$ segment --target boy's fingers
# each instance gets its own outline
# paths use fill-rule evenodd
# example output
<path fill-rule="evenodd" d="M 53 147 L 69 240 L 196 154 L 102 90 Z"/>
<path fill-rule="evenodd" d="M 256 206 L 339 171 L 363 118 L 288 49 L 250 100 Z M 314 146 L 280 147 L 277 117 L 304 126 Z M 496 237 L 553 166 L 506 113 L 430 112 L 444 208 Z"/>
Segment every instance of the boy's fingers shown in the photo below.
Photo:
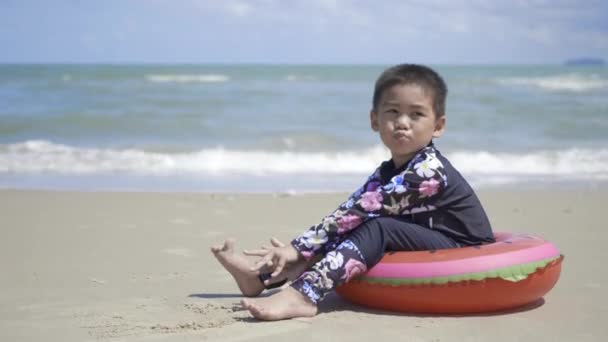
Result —
<path fill-rule="evenodd" d="M 270 279 L 274 280 L 275 279 L 276 279 L 278 275 L 280 275 L 281 272 L 277 269 L 277 270 L 276 270 L 270 275 Z"/>
<path fill-rule="evenodd" d="M 254 266 L 250 269 L 253 271 L 258 271 L 265 267 L 272 267 L 273 263 L 271 259 L 263 258 L 254 264 Z"/>
<path fill-rule="evenodd" d="M 269 260 L 268 256 L 265 256 L 256 262 L 254 264 L 251 268 L 252 271 L 257 271 L 262 269 L 270 259 Z"/>
<path fill-rule="evenodd" d="M 244 249 L 243 254 L 251 256 L 266 256 L 269 252 L 269 250 L 265 249 L 258 249 L 256 250 L 245 250 Z"/>
<path fill-rule="evenodd" d="M 278 276 L 283 270 L 285 265 L 285 261 L 284 260 L 280 260 L 275 269 L 272 273 L 271 276 L 271 278 L 274 278 Z"/>
<path fill-rule="evenodd" d="M 264 281 L 265 286 L 275 282 L 279 280 L 285 279 L 286 277 L 283 271 L 275 275 L 271 275 L 267 280 Z"/>
<path fill-rule="evenodd" d="M 270 241 L 271 241 L 271 244 L 275 247 L 285 247 L 285 244 L 280 241 L 277 239 L 273 237 Z"/>

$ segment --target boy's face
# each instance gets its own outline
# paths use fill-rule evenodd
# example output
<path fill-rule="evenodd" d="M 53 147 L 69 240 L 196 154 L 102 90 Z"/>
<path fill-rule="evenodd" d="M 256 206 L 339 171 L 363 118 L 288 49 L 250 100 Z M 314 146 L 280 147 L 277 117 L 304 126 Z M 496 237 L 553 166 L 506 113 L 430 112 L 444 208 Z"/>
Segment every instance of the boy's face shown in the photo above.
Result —
<path fill-rule="evenodd" d="M 374 131 L 378 132 L 383 143 L 391 152 L 394 164 L 399 167 L 410 160 L 416 152 L 425 147 L 433 139 L 442 135 L 445 125 L 445 115 L 438 119 L 433 108 L 433 98 L 425 92 L 423 88 L 414 84 L 397 84 L 385 90 L 382 94 L 377 108 L 370 113 L 371 126 Z"/>

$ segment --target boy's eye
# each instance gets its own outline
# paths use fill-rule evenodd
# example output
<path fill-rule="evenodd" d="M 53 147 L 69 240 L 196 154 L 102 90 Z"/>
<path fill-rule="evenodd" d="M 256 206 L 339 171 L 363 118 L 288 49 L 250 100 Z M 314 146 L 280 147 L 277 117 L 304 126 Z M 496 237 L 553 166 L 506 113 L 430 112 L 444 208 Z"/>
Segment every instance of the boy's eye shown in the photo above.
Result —
<path fill-rule="evenodd" d="M 417 118 L 425 116 L 424 115 L 424 113 L 419 112 L 416 112 L 412 113 L 412 116 Z"/>

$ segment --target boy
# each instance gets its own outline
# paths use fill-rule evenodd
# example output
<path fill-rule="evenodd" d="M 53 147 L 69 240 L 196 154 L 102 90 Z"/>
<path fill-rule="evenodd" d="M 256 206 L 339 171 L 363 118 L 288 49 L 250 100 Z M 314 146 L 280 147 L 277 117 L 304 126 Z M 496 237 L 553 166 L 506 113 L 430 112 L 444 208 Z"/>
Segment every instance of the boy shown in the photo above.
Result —
<path fill-rule="evenodd" d="M 402 251 L 450 248 L 493 242 L 493 236 L 488 219 L 477 197 L 466 181 L 433 144 L 433 139 L 442 136 L 445 126 L 445 103 L 447 88 L 442 78 L 433 70 L 422 65 L 404 64 L 389 68 L 381 74 L 375 85 L 370 121 L 372 130 L 378 133 L 384 145 L 390 150 L 391 160 L 384 162 L 350 198 L 331 214 L 286 246 L 273 240 L 273 248 L 245 253 L 263 257 L 251 269 L 244 258 L 233 253 L 232 240 L 211 248 L 217 258 L 234 277 L 243 294 L 254 296 L 263 290 L 262 280 L 266 285 L 285 279 L 289 270 L 299 276 L 289 287 L 267 298 L 243 299 L 241 303 L 254 317 L 265 320 L 272 320 L 315 315 L 318 302 L 337 286 L 366 271 L 377 263 L 386 251 Z M 271 270 L 271 274 L 258 276 L 261 270 Z"/>

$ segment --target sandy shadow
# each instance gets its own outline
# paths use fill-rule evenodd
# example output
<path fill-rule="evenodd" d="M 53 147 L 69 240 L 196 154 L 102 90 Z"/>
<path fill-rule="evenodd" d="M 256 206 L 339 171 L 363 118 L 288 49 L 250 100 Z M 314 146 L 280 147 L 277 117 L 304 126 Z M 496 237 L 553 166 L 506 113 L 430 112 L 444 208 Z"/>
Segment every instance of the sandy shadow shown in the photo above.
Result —
<path fill-rule="evenodd" d="M 238 322 L 251 323 L 267 323 L 267 321 L 257 319 L 253 317 L 248 316 L 246 317 L 234 317 L 233 319 Z"/>
<path fill-rule="evenodd" d="M 188 295 L 188 297 L 193 298 L 214 299 L 223 298 L 243 298 L 242 294 L 219 293 L 218 293 L 194 293 L 196 294 L 192 294 Z"/>
<path fill-rule="evenodd" d="M 538 308 L 545 304 L 545 300 L 541 298 L 531 303 L 518 307 L 506 310 L 492 312 L 460 314 L 438 314 L 416 313 L 399 312 L 370 308 L 358 305 L 347 301 L 335 293 L 330 293 L 319 305 L 318 314 L 345 311 L 357 312 L 375 315 L 388 315 L 393 316 L 416 317 L 487 317 L 509 315 L 533 310 Z M 242 294 L 232 293 L 196 293 L 187 296 L 193 298 L 211 299 L 232 298 L 244 298 Z M 277 293 L 278 289 L 266 291 L 260 296 L 265 297 Z M 259 322 L 258 320 L 251 318 L 236 318 L 244 322 Z M 243 310 L 234 310 L 238 312 Z"/>
<path fill-rule="evenodd" d="M 319 306 L 319 313 L 329 313 L 339 311 L 349 311 L 360 312 L 377 315 L 407 316 L 408 317 L 486 317 L 506 315 L 510 315 L 533 310 L 538 308 L 545 304 L 544 298 L 541 298 L 531 303 L 525 305 L 510 309 L 498 311 L 481 313 L 455 314 L 436 314 L 399 312 L 370 308 L 351 303 L 334 293 L 332 293 L 326 297 L 324 301 Z"/>
<path fill-rule="evenodd" d="M 188 295 L 188 297 L 193 298 L 213 299 L 230 298 L 246 298 L 246 297 L 239 293 L 196 293 Z M 279 289 L 270 289 L 272 290 L 267 290 L 258 296 L 261 297 L 266 297 L 271 295 L 281 290 Z"/>

